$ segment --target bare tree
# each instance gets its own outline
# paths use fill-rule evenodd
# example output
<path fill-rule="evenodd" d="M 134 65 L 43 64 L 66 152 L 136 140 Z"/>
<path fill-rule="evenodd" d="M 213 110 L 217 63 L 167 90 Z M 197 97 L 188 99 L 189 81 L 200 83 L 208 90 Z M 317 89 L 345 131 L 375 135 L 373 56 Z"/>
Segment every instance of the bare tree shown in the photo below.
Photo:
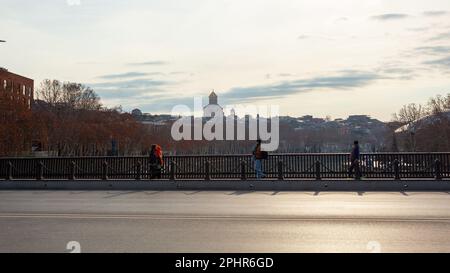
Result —
<path fill-rule="evenodd" d="M 409 104 L 402 107 L 398 114 L 394 114 L 394 121 L 396 121 L 405 124 L 411 124 L 419 120 L 428 114 L 427 113 L 427 112 L 422 105 L 413 103 Z"/>
<path fill-rule="evenodd" d="M 450 151 L 450 93 L 445 96 L 439 95 L 433 98 L 431 98 L 425 106 L 414 104 L 407 105 L 402 108 L 399 113 L 394 115 L 394 120 L 403 125 L 408 125 L 408 130 L 405 130 L 403 134 L 398 136 L 403 140 L 406 149 L 412 151 Z"/>
<path fill-rule="evenodd" d="M 431 115 L 437 115 L 450 111 L 450 93 L 445 97 L 439 95 L 434 98 L 431 98 L 428 103 L 428 109 Z"/>
<path fill-rule="evenodd" d="M 40 88 L 38 90 L 36 94 L 38 99 L 44 100 L 46 102 L 53 106 L 54 106 L 59 103 L 62 102 L 62 95 L 63 91 L 62 88 L 62 84 L 60 81 L 56 80 L 52 80 L 46 79 L 40 84 Z"/>
<path fill-rule="evenodd" d="M 63 86 L 63 103 L 67 104 L 70 108 L 85 110 L 97 110 L 101 109 L 100 99 L 96 93 L 92 89 L 81 84 L 75 83 L 65 83 Z"/>
<path fill-rule="evenodd" d="M 84 110 L 101 110 L 100 97 L 90 88 L 78 83 L 69 83 L 71 82 L 62 83 L 56 80 L 44 80 L 41 85 L 37 93 L 37 97 L 45 101 L 53 106 L 62 105 L 71 109 Z"/>

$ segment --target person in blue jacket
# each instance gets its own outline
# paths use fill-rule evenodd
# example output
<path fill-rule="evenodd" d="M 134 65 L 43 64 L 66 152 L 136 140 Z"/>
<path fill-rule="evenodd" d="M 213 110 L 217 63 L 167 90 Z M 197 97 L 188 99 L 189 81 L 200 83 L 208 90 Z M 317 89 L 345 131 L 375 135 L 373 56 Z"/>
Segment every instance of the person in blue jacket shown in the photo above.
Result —
<path fill-rule="evenodd" d="M 359 174 L 360 151 L 359 142 L 355 140 L 353 148 L 351 152 L 350 159 L 349 176 L 352 177 L 353 177 L 354 170 L 355 171 L 359 177 L 360 172 Z"/>

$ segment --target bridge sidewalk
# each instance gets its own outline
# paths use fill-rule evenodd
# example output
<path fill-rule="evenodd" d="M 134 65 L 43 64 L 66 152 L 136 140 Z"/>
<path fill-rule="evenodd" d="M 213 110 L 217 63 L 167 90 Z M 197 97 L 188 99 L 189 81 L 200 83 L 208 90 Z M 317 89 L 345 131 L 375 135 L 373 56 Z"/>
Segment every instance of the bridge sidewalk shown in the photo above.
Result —
<path fill-rule="evenodd" d="M 40 181 L 32 180 L 14 180 L 12 181 L 0 180 L 0 190 L 150 190 L 165 191 L 188 190 L 195 190 L 214 191 L 218 190 L 249 191 L 450 191 L 450 180 L 416 179 L 392 180 L 373 180 L 350 180 L 352 179 L 340 180 L 271 180 L 265 180 L 213 180 L 209 181 L 201 180 L 178 180 L 174 181 L 164 180 L 142 180 L 138 181 L 134 180 L 77 180 L 73 181 L 67 180 L 44 180 Z"/>

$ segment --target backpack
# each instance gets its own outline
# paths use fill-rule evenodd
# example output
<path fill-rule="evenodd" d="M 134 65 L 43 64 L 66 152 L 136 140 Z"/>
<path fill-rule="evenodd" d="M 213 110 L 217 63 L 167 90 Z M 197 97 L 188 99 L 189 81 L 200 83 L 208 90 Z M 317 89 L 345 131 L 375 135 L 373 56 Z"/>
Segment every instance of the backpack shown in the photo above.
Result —
<path fill-rule="evenodd" d="M 269 153 L 266 151 L 261 151 L 262 158 L 263 160 L 267 160 L 269 157 Z"/>
<path fill-rule="evenodd" d="M 156 147 L 155 154 L 156 152 L 156 156 L 157 156 L 161 166 L 165 165 L 164 164 L 163 156 L 163 152 L 161 147 L 162 146 L 158 145 Z"/>

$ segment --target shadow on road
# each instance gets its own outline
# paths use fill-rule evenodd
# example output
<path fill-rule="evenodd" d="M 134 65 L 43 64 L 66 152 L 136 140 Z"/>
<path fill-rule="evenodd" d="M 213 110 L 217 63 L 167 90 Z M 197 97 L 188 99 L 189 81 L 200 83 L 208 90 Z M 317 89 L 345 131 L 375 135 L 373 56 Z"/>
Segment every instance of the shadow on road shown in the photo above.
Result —
<path fill-rule="evenodd" d="M 165 192 L 163 191 L 156 191 L 152 192 L 145 192 L 146 195 L 155 195 Z"/>
<path fill-rule="evenodd" d="M 196 191 L 194 192 L 190 192 L 186 193 L 186 192 L 183 194 L 188 195 L 194 195 L 202 192 L 204 191 Z"/>
<path fill-rule="evenodd" d="M 107 196 L 104 197 L 105 199 L 118 197 L 122 196 L 127 195 L 138 193 L 140 192 L 138 191 L 129 191 L 125 192 L 120 192 L 113 194 L 109 193 L 107 194 L 112 194 Z"/>
<path fill-rule="evenodd" d="M 237 192 L 233 192 L 227 195 L 231 195 L 229 196 L 234 195 L 239 196 L 249 194 L 255 193 L 255 191 L 235 191 Z"/>

